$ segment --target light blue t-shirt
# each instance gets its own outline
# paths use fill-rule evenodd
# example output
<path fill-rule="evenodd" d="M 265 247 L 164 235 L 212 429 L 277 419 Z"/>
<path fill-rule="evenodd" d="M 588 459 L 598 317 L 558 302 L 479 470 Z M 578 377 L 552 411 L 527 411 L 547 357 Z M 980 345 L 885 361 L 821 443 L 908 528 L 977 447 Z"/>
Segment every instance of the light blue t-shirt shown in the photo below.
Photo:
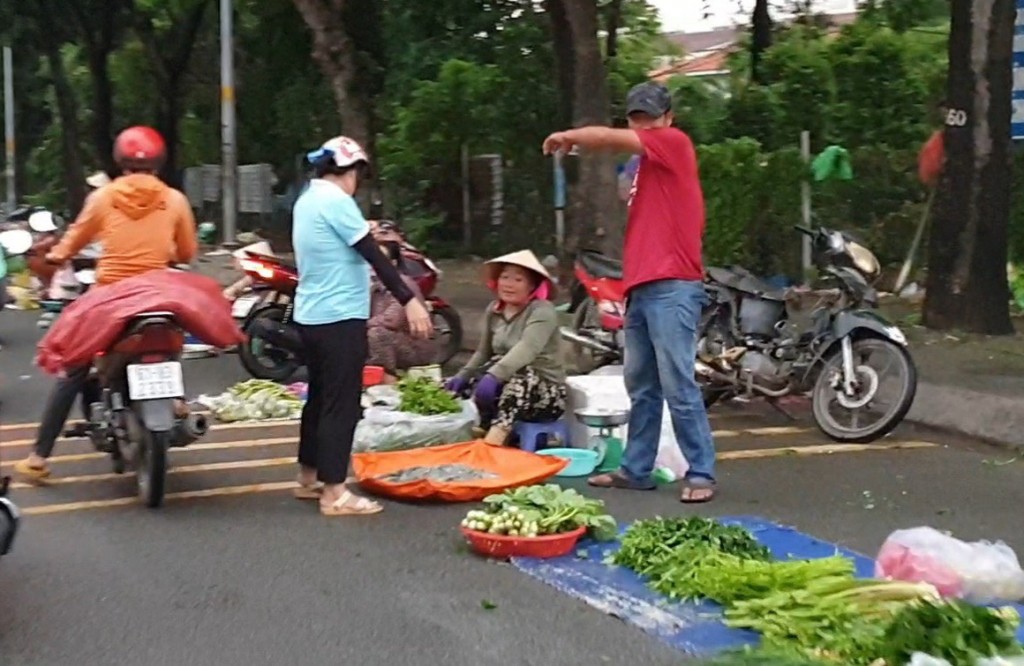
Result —
<path fill-rule="evenodd" d="M 368 319 L 370 312 L 370 266 L 352 246 L 369 233 L 369 226 L 353 198 L 334 184 L 315 178 L 298 198 L 293 209 L 293 225 L 292 238 L 299 276 L 293 316 L 298 324 L 317 325 L 355 319 Z"/>

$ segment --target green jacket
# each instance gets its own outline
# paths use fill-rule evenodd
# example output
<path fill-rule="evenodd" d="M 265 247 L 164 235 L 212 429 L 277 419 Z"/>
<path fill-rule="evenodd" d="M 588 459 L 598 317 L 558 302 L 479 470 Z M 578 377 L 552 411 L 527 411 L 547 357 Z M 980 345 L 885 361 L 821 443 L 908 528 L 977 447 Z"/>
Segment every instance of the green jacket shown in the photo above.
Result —
<path fill-rule="evenodd" d="M 468 378 L 485 371 L 506 383 L 514 374 L 526 367 L 531 367 L 544 379 L 557 383 L 565 382 L 565 373 L 559 358 L 558 314 L 552 302 L 537 299 L 529 303 L 526 308 L 509 319 L 502 313 L 495 310 L 497 301 L 488 306 L 478 349 L 457 376 Z"/>

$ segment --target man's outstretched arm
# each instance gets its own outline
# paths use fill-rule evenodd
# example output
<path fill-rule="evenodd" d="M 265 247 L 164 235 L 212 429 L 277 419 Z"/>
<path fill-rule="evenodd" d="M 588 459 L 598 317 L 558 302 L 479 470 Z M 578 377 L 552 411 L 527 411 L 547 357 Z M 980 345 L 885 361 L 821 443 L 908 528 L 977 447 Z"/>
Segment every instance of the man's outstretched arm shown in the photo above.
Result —
<path fill-rule="evenodd" d="M 642 155 L 645 151 L 643 145 L 636 131 L 631 129 L 618 129 L 600 126 L 588 126 L 554 133 L 548 136 L 543 143 L 544 154 L 552 154 L 559 150 L 567 153 L 575 146 L 592 150 L 608 150 Z"/>

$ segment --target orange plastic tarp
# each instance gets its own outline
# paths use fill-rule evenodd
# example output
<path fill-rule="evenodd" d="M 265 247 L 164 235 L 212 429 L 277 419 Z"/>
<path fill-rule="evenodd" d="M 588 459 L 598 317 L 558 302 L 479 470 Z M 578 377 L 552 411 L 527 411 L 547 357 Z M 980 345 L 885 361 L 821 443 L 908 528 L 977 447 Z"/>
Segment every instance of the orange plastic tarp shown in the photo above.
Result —
<path fill-rule="evenodd" d="M 398 451 L 357 453 L 353 455 L 353 469 L 361 487 L 378 495 L 407 500 L 437 500 L 449 502 L 462 502 L 477 501 L 510 488 L 538 483 L 547 479 L 561 471 L 569 464 L 567 460 L 552 456 L 543 456 L 513 448 L 492 446 L 480 441 Z M 402 483 L 391 483 L 377 478 L 415 467 L 429 467 L 459 464 L 495 474 L 497 478 L 480 479 L 462 482 L 442 482 L 426 479 Z"/>

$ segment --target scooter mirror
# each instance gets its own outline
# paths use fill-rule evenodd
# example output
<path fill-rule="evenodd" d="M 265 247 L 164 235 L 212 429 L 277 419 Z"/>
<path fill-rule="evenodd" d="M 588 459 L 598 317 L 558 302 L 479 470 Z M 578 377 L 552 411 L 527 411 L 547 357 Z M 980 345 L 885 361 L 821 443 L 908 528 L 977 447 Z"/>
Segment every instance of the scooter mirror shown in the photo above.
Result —
<path fill-rule="evenodd" d="M 0 245 L 7 257 L 11 257 L 25 254 L 33 246 L 33 239 L 31 233 L 22 229 L 16 229 L 0 232 Z"/>

